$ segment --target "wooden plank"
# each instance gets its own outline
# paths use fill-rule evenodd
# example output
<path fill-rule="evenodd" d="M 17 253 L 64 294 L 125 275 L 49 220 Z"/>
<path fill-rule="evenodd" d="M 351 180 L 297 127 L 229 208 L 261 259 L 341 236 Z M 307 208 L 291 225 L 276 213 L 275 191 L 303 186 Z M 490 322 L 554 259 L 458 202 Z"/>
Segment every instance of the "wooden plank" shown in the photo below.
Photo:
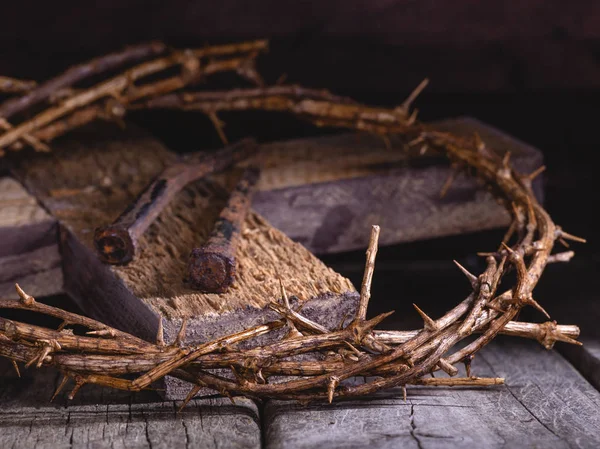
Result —
<path fill-rule="evenodd" d="M 6 176 L 0 179 L 0 297 L 16 297 L 14 286 L 16 282 L 36 296 L 45 296 L 57 294 L 62 291 L 62 272 L 58 248 L 57 223 L 17 181 Z"/>
<path fill-rule="evenodd" d="M 595 447 L 600 446 L 600 394 L 565 360 L 555 352 L 545 350 L 535 343 L 500 337 L 479 354 L 473 364 L 474 374 L 480 376 L 506 377 L 506 385 L 492 388 L 468 388 L 408 387 L 408 401 L 403 401 L 401 392 L 380 394 L 369 400 L 360 400 L 305 407 L 285 402 L 271 402 L 267 404 L 264 415 L 266 447 L 274 449 L 316 447 L 338 448 L 369 447 L 374 449 L 398 447 L 430 448 L 497 447 L 542 447 L 546 448 Z"/>
<path fill-rule="evenodd" d="M 358 296 L 351 282 L 327 267 L 301 245 L 292 241 L 254 212 L 250 213 L 245 223 L 238 251 L 238 266 L 234 286 L 225 294 L 199 294 L 185 282 L 187 259 L 192 248 L 204 243 L 226 199 L 221 188 L 209 182 L 200 181 L 186 188 L 147 231 L 141 240 L 136 258 L 126 266 L 106 266 L 99 261 L 93 248 L 92 237 L 95 228 L 113 221 L 140 191 L 174 156 L 157 141 L 139 130 L 131 129 L 125 133 L 99 133 L 97 129 L 89 128 L 54 145 L 54 154 L 23 162 L 15 171 L 61 223 L 61 241 L 65 272 L 65 288 L 82 310 L 96 318 L 150 340 L 155 339 L 160 319 L 163 325 L 165 340 L 175 340 L 183 319 L 187 319 L 187 343 L 195 343 L 242 330 L 247 327 L 279 317 L 267 305 L 280 296 L 278 276 L 282 278 L 289 293 L 303 308 L 305 314 L 332 328 L 355 309 Z M 183 398 L 190 387 L 168 382 L 164 394 L 170 398 Z"/>
<path fill-rule="evenodd" d="M 22 378 L 18 378 L 4 359 L 0 364 L 0 421 L 2 429 L 0 433 L 0 447 L 63 448 L 160 448 L 185 447 L 220 448 L 224 447 L 256 449 L 261 447 L 261 434 L 259 413 L 255 403 L 244 398 L 236 398 L 233 405 L 229 399 L 219 398 L 196 399 L 190 402 L 181 414 L 177 412 L 180 403 L 160 401 L 159 395 L 151 391 L 135 394 L 105 389 L 95 386 L 85 386 L 73 402 L 68 402 L 63 393 L 51 404 L 49 400 L 59 380 L 57 373 L 46 369 L 25 371 Z"/>
<path fill-rule="evenodd" d="M 316 254 L 324 254 L 366 248 L 369 236 L 365 230 L 375 223 L 381 226 L 380 245 L 385 245 L 459 234 L 507 226 L 509 222 L 509 215 L 475 180 L 464 175 L 458 175 L 444 198 L 440 198 L 440 192 L 452 172 L 446 160 L 436 155 L 428 154 L 417 159 L 407 157 L 399 140 L 392 140 L 392 149 L 388 148 L 382 139 L 369 135 L 346 134 L 332 136 L 294 140 L 264 145 L 258 155 L 248 163 L 260 163 L 264 168 L 253 203 L 255 210 L 267 218 L 271 224 Z M 502 155 L 507 151 L 511 151 L 511 161 L 517 170 L 528 174 L 543 164 L 543 157 L 540 151 L 472 118 L 457 118 L 438 123 L 439 129 L 470 137 L 477 133 L 488 146 Z M 543 200 L 541 178 L 534 185 L 538 199 Z"/>

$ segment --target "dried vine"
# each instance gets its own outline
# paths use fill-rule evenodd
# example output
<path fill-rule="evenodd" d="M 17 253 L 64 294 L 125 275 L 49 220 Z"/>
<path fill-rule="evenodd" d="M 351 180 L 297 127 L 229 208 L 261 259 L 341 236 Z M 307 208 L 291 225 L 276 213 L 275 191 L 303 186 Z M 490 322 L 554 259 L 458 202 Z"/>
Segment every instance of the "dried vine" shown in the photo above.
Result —
<path fill-rule="evenodd" d="M 384 331 L 374 329 L 389 313 L 366 320 L 380 228 L 373 226 L 358 310 L 351 322 L 341 329 L 326 329 L 291 308 L 282 282 L 281 301 L 270 304 L 280 315 L 281 319 L 197 345 L 184 346 L 185 321 L 175 341 L 165 345 L 160 329 L 156 343 L 150 343 L 96 321 L 37 302 L 17 286 L 20 300 L 0 300 L 1 309 L 23 309 L 59 318 L 64 321 L 56 331 L 0 317 L 0 355 L 29 366 L 52 365 L 66 375 L 55 396 L 71 378 L 75 385 L 68 397 L 72 398 L 83 384 L 92 383 L 132 391 L 142 390 L 168 374 L 194 384 L 184 405 L 204 386 L 228 395 L 308 401 L 361 396 L 392 387 L 414 384 L 441 385 L 496 385 L 504 379 L 471 377 L 470 365 L 473 355 L 500 333 L 534 339 L 550 349 L 557 340 L 577 344 L 578 326 L 564 326 L 550 320 L 542 324 L 513 321 L 523 307 L 532 306 L 549 316 L 533 296 L 534 289 L 548 263 L 568 261 L 574 254 L 570 251 L 552 254 L 556 242 L 583 241 L 559 228 L 536 200 L 530 184 L 541 170 L 523 176 L 510 167 L 510 153 L 500 157 L 476 136 L 461 138 L 419 122 L 409 107 L 425 82 L 401 105 L 394 109 L 367 106 L 325 91 L 292 86 L 276 86 L 215 92 L 180 92 L 204 75 L 230 69 L 261 85 L 260 78 L 253 65 L 256 55 L 267 46 L 263 41 L 189 51 L 176 51 L 149 62 L 145 62 L 86 90 L 62 92 L 60 101 L 17 125 L 8 122 L 8 115 L 0 115 L 5 120 L 4 133 L 0 134 L 0 149 L 17 150 L 24 144 L 45 143 L 73 128 L 99 118 L 120 119 L 127 110 L 143 108 L 171 108 L 202 111 L 210 117 L 225 141 L 217 113 L 223 111 L 260 109 L 288 112 L 322 126 L 333 126 L 374 133 L 386 138 L 394 133 L 405 137 L 407 149 L 444 153 L 455 167 L 473 174 L 487 186 L 512 215 L 511 224 L 498 250 L 486 255 L 487 268 L 478 277 L 457 264 L 472 286 L 472 293 L 436 321 L 415 305 L 424 322 L 424 328 L 412 331 Z M 44 101 L 60 92 L 48 92 L 48 84 L 62 90 L 80 80 L 71 73 L 27 91 L 24 97 Z M 236 344 L 284 328 L 288 330 L 277 342 L 240 349 Z M 182 73 L 138 86 L 135 80 L 178 66 Z M 456 377 L 459 363 L 466 364 L 467 378 L 424 378 L 438 369 Z M 506 274 L 514 269 L 517 283 L 509 288 L 499 288 Z M 473 334 L 479 335 L 472 342 L 452 353 L 454 345 Z M 87 335 L 75 335 L 69 327 L 75 325 L 89 328 Z M 343 382 L 358 375 L 368 377 L 362 384 Z M 218 375 L 214 369 L 228 370 L 229 376 Z M 312 359 L 294 357 L 301 354 L 313 354 Z"/>

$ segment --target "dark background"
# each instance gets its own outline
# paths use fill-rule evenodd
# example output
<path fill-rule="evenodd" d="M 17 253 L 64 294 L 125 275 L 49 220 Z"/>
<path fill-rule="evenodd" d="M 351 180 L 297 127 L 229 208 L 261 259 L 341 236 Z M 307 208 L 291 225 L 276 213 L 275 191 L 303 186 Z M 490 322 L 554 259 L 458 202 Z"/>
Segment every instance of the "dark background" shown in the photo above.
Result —
<path fill-rule="evenodd" d="M 579 323 L 585 333 L 597 332 L 597 305 L 599 249 L 594 217 L 598 203 L 595 186 L 600 89 L 600 2 L 589 0 L 574 2 L 534 0 L 516 2 L 464 0 L 450 1 L 339 0 L 329 1 L 222 0 L 217 2 L 105 0 L 101 2 L 11 2 L 1 7 L 0 46 L 0 74 L 41 80 L 59 73 L 71 64 L 139 42 L 157 39 L 174 46 L 191 46 L 258 38 L 270 38 L 271 51 L 260 59 L 260 69 L 270 83 L 285 73 L 289 82 L 328 89 L 370 103 L 390 106 L 400 103 L 421 79 L 428 76 L 432 83 L 416 103 L 423 121 L 470 114 L 543 150 L 546 161 L 546 206 L 556 222 L 572 233 L 587 237 L 588 245 L 576 245 L 577 256 L 570 264 L 549 267 L 539 286 L 537 298 L 563 323 Z M 501 239 L 502 232 L 490 232 L 397 246 L 381 249 L 374 281 L 374 312 L 394 308 L 406 311 L 413 300 L 439 312 L 453 305 L 468 286 L 450 261 L 455 257 L 476 271 L 480 266 L 473 253 L 493 249 Z M 220 145 L 205 117 L 172 113 L 136 113 L 132 119 L 148 127 L 175 150 L 183 151 Z M 315 128 L 279 114 L 224 115 L 231 139 L 252 133 L 262 141 L 317 134 Z M 325 261 L 360 284 L 364 254 L 360 252 L 324 257 Z"/>

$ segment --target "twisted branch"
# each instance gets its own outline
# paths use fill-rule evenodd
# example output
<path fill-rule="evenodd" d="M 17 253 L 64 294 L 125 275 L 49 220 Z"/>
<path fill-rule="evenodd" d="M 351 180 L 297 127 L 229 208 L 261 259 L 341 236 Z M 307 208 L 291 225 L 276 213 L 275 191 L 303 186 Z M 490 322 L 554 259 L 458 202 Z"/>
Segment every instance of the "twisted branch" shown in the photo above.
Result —
<path fill-rule="evenodd" d="M 486 269 L 477 276 L 458 265 L 472 287 L 472 293 L 437 320 L 415 305 L 424 323 L 421 329 L 410 331 L 384 331 L 375 329 L 390 313 L 366 320 L 377 247 L 378 227 L 373 226 L 358 311 L 348 325 L 336 330 L 324 328 L 290 307 L 282 280 L 282 303 L 275 302 L 270 305 L 282 318 L 201 344 L 180 347 L 185 335 L 185 322 L 176 341 L 165 345 L 160 331 L 156 343 L 149 343 L 102 323 L 38 303 L 17 286 L 20 301 L 1 300 L 0 308 L 24 309 L 64 319 L 59 329 L 49 329 L 0 318 L 0 355 L 29 366 L 53 365 L 66 375 L 60 389 L 71 379 L 74 383 L 73 395 L 87 382 L 138 392 L 168 374 L 194 384 L 184 404 L 204 386 L 222 394 L 307 401 L 362 396 L 390 387 L 412 385 L 499 385 L 504 379 L 470 377 L 472 356 L 500 333 L 534 339 L 550 350 L 557 341 L 575 344 L 580 330 L 574 325 L 559 325 L 554 321 L 527 323 L 513 321 L 521 309 L 531 306 L 548 315 L 535 298 L 533 292 L 548 262 L 569 262 L 574 252 L 552 254 L 555 242 L 584 241 L 558 228 L 533 195 L 531 184 L 542 168 L 531 174 L 519 174 L 510 166 L 510 154 L 499 156 L 476 135 L 467 138 L 455 136 L 418 121 L 409 106 L 426 83 L 422 83 L 398 108 L 390 109 L 363 105 L 325 91 L 292 86 L 276 86 L 226 91 L 181 92 L 201 76 L 229 69 L 260 83 L 252 64 L 264 41 L 192 51 L 178 51 L 135 67 L 89 89 L 73 93 L 57 106 L 52 106 L 0 135 L 0 148 L 14 149 L 19 141 L 48 140 L 94 119 L 122 117 L 128 109 L 163 108 L 202 111 L 218 125 L 217 112 L 226 111 L 268 110 L 290 113 L 320 126 L 332 126 L 374 133 L 385 139 L 394 134 L 404 136 L 406 150 L 433 151 L 446 155 L 454 166 L 479 178 L 508 209 L 513 220 L 498 250 L 486 255 Z M 179 65 L 183 73 L 138 86 L 134 81 Z M 466 364 L 467 378 L 431 379 L 423 376 L 441 370 L 456 377 L 458 363 Z M 273 343 L 260 345 L 254 338 L 285 327 L 287 331 Z M 497 291 L 509 271 L 516 272 L 516 283 L 505 291 Z M 68 326 L 81 325 L 91 330 L 86 336 L 74 335 Z M 462 340 L 477 333 L 475 340 L 458 350 L 452 350 Z M 344 382 L 354 376 L 366 376 L 363 384 Z M 216 374 L 215 369 L 226 370 L 227 375 Z M 137 375 L 132 381 L 124 376 L 133 373 Z M 237 345 L 244 340 L 244 350 Z"/>

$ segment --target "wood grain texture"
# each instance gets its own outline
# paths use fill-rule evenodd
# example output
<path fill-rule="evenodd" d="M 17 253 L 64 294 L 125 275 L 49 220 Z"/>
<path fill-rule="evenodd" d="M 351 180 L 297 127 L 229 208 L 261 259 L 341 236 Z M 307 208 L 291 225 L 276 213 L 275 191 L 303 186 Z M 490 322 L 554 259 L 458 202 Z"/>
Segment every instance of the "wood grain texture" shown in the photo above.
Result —
<path fill-rule="evenodd" d="M 326 266 L 301 245 L 292 241 L 254 212 L 250 212 L 243 226 L 237 254 L 238 268 L 233 285 L 226 294 L 201 294 L 185 282 L 188 255 L 192 248 L 204 244 L 227 197 L 225 190 L 210 181 L 200 181 L 183 190 L 161 214 L 139 241 L 137 258 L 126 266 L 107 266 L 100 262 L 93 249 L 92 239 L 94 228 L 112 222 L 139 192 L 174 156 L 156 140 L 138 130 L 118 133 L 101 132 L 90 128 L 55 144 L 53 155 L 23 162 L 15 171 L 61 223 L 61 242 L 65 271 L 65 289 L 84 311 L 95 318 L 150 340 L 155 338 L 161 319 L 166 341 L 174 341 L 183 318 L 187 319 L 187 343 L 196 343 L 234 332 L 279 317 L 266 306 L 280 297 L 278 275 L 297 303 L 305 305 L 304 311 L 326 326 L 333 327 L 354 310 L 358 296 L 351 282 Z M 168 384 L 165 396 L 181 398 L 186 396 L 177 383 L 176 395 L 171 395 Z"/>
<path fill-rule="evenodd" d="M 377 396 L 371 399 L 305 407 L 283 402 L 271 402 L 267 404 L 264 416 L 266 447 L 275 449 L 314 447 L 337 448 L 373 448 L 412 447 L 416 448 L 513 447 L 574 448 L 597 447 L 600 443 L 600 394 L 565 360 L 555 352 L 548 352 L 534 343 L 500 338 L 479 353 L 473 364 L 474 375 L 506 378 L 506 385 L 492 388 L 457 388 L 409 387 L 407 403 L 403 401 L 401 392 Z"/>
<path fill-rule="evenodd" d="M 60 379 L 54 371 L 44 369 L 23 371 L 23 378 L 18 378 L 7 362 L 3 360 L 0 364 L 0 446 L 19 448 L 140 448 L 236 448 L 253 449 L 261 447 L 261 436 L 259 412 L 255 404 L 244 398 L 235 398 L 235 405 L 225 398 L 208 398 L 192 400 L 181 413 L 176 413 L 180 403 L 161 401 L 157 393 L 148 391 L 135 394 L 105 389 L 95 386 L 85 386 L 73 402 L 68 402 L 64 394 L 59 395 L 53 403 L 48 402 Z"/>
<path fill-rule="evenodd" d="M 507 226 L 509 222 L 509 215 L 475 180 L 463 174 L 457 176 L 444 198 L 440 198 L 440 193 L 452 170 L 444 158 L 431 154 L 416 159 L 407 157 L 400 142 L 392 139 L 392 148 L 388 148 L 379 137 L 367 135 L 346 134 L 340 135 L 289 141 L 263 145 L 257 156 L 247 162 L 264 166 L 253 205 L 255 209 L 264 216 L 276 227 L 317 254 L 324 254 L 366 248 L 369 236 L 366 231 L 373 223 L 381 226 L 380 244 L 385 245 L 459 234 Z M 507 151 L 511 152 L 511 161 L 519 172 L 529 173 L 544 164 L 542 154 L 534 148 L 474 119 L 458 118 L 437 123 L 439 129 L 467 136 L 477 133 L 488 146 L 502 155 Z M 535 183 L 536 195 L 542 201 L 541 177 Z"/>
<path fill-rule="evenodd" d="M 36 199 L 25 190 L 21 184 L 12 178 L 6 176 L 0 178 L 0 297 L 12 297 L 16 296 L 14 285 L 17 281 L 22 287 L 36 293 L 30 293 L 36 296 L 45 296 L 57 294 L 62 291 L 62 272 L 60 264 L 61 260 L 58 249 L 58 241 L 56 220 L 52 217 L 37 203 Z"/>

